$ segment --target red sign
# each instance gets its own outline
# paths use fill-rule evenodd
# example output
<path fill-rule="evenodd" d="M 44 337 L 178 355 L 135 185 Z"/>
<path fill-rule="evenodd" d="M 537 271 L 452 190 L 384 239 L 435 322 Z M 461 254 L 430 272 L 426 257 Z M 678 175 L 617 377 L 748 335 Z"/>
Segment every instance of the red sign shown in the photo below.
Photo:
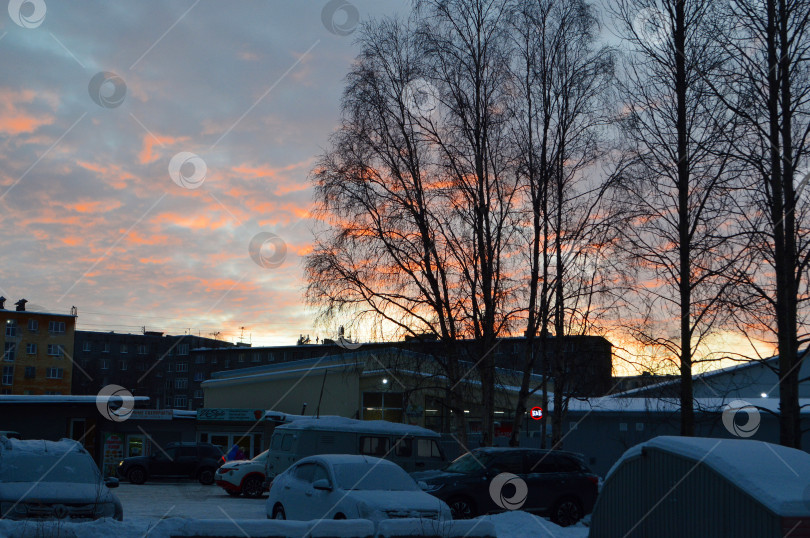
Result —
<path fill-rule="evenodd" d="M 542 408 L 538 407 L 534 407 L 530 410 L 530 414 L 531 418 L 535 420 L 539 420 L 543 418 L 543 412 Z"/>

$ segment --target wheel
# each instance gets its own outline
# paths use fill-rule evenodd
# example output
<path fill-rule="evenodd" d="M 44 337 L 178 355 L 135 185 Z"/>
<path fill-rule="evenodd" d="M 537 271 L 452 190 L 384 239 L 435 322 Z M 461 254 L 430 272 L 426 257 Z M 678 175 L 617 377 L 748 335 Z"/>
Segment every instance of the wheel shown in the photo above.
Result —
<path fill-rule="evenodd" d="M 128 472 L 127 476 L 129 481 L 134 484 L 143 484 L 146 480 L 146 474 L 144 469 L 140 467 L 135 467 Z"/>
<path fill-rule="evenodd" d="M 253 498 L 260 498 L 263 492 L 262 482 L 263 484 L 263 479 L 257 476 L 250 476 L 245 479 L 242 485 L 242 491 L 246 497 Z"/>
<path fill-rule="evenodd" d="M 347 519 L 344 513 L 337 513 L 334 517 L 335 520 L 343 520 Z"/>
<path fill-rule="evenodd" d="M 273 514 L 273 519 L 280 520 L 284 520 L 286 519 L 286 515 L 283 506 L 279 504 L 278 504 L 274 507 Z"/>
<path fill-rule="evenodd" d="M 232 490 L 226 490 L 229 495 L 233 497 L 239 497 L 241 492 Z"/>
<path fill-rule="evenodd" d="M 562 527 L 573 525 L 583 517 L 583 510 L 579 501 L 572 498 L 565 498 L 560 500 L 555 504 L 551 514 L 551 518 L 553 522 Z"/>
<path fill-rule="evenodd" d="M 198 476 L 199 482 L 204 485 L 210 485 L 214 483 L 215 478 L 215 474 L 214 469 L 206 468 L 199 471 Z"/>
<path fill-rule="evenodd" d="M 452 518 L 455 519 L 469 519 L 476 516 L 477 512 L 473 501 L 465 497 L 457 497 L 448 501 L 448 504 L 451 510 Z"/>

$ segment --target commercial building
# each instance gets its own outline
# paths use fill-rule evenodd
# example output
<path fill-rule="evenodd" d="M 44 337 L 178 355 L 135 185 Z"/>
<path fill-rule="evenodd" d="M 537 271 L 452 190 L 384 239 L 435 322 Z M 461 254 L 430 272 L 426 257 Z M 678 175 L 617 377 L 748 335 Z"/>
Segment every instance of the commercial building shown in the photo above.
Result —
<path fill-rule="evenodd" d="M 74 333 L 77 313 L 74 306 L 68 313 L 60 313 L 26 310 L 26 299 L 17 300 L 15 310 L 5 309 L 6 297 L 0 297 L 0 316 L 2 316 L 4 328 L 2 336 L 3 353 L 1 362 L 0 394 L 11 395 L 51 395 L 70 394 L 73 375 L 73 364 L 71 359 L 74 345 Z"/>

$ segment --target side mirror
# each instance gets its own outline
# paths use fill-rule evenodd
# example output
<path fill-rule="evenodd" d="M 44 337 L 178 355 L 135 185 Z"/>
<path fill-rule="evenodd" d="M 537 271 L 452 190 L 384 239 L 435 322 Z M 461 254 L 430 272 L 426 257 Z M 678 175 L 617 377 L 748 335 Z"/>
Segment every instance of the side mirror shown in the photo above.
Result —
<path fill-rule="evenodd" d="M 104 482 L 105 482 L 105 486 L 108 488 L 118 488 L 120 483 L 118 478 L 112 477 L 107 477 Z"/>
<path fill-rule="evenodd" d="M 318 479 L 320 480 L 316 480 L 313 484 L 313 488 L 317 490 L 329 491 L 333 490 L 328 480 L 326 479 Z"/>

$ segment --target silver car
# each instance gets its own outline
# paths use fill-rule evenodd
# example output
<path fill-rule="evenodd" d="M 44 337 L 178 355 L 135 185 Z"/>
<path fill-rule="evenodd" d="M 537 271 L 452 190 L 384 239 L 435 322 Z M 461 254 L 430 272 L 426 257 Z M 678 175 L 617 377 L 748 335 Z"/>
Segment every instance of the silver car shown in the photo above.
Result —
<path fill-rule="evenodd" d="M 8 439 L 0 435 L 0 518 L 20 520 L 33 519 L 93 520 L 106 517 L 123 520 L 122 502 L 108 489 L 118 487 L 118 479 L 112 478 L 104 479 L 90 454 L 76 441 L 65 439 L 58 441 Z"/>

